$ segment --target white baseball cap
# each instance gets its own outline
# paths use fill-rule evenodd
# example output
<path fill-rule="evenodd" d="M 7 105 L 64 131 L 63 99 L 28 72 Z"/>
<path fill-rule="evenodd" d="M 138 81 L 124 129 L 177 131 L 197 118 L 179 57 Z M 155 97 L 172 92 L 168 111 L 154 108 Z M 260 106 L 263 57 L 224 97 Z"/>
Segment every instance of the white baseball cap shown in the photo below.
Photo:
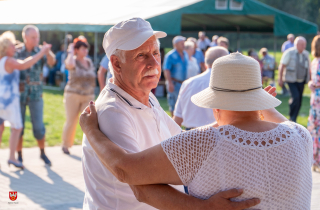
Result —
<path fill-rule="evenodd" d="M 166 32 L 158 31 L 153 31 L 153 30 L 149 22 L 141 18 L 132 18 L 118 23 L 112 27 L 105 33 L 103 41 L 103 47 L 105 51 L 107 56 L 109 60 L 113 52 L 118 49 L 127 51 L 129 50 L 133 50 L 141 46 L 145 42 L 153 35 L 157 38 L 162 38 L 167 36 Z"/>

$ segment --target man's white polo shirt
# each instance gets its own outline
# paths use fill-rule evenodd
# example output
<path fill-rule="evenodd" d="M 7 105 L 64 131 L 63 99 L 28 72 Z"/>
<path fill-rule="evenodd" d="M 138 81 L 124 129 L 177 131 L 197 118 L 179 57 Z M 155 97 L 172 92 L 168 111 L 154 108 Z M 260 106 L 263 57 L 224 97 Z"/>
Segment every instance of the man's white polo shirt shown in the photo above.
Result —
<path fill-rule="evenodd" d="M 210 77 L 211 73 L 211 69 L 207 69 L 206 71 L 201 74 L 184 81 L 180 89 L 177 101 L 175 106 L 174 115 L 183 119 L 182 125 L 188 128 L 193 128 L 202 126 L 207 125 L 214 122 L 215 120 L 212 109 L 197 107 L 191 100 L 192 96 L 209 87 Z"/>
<path fill-rule="evenodd" d="M 165 112 L 161 107 L 155 96 L 151 92 L 149 98 L 149 102 L 152 108 L 145 106 L 123 90 L 117 86 L 109 82 L 100 94 L 96 102 L 97 111 L 100 130 L 112 141 L 130 153 L 135 153 L 149 148 L 158 144 L 162 141 L 180 133 L 181 129 Z M 150 210 L 154 208 L 146 204 L 137 201 L 129 185 L 119 182 L 103 165 L 89 143 L 84 135 L 83 142 L 83 148 L 82 165 L 86 188 L 84 200 L 83 209 L 122 210 Z"/>

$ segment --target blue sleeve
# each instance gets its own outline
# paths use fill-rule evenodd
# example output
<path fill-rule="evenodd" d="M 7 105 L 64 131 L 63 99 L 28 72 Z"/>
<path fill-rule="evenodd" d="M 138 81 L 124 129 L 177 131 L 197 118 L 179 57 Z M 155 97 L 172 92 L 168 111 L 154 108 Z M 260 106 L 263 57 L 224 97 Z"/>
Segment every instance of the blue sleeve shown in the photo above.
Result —
<path fill-rule="evenodd" d="M 200 59 L 200 63 L 204 63 L 204 56 L 202 52 L 200 52 L 200 57 L 199 55 Z"/>
<path fill-rule="evenodd" d="M 168 70 L 172 71 L 172 61 L 171 56 L 166 55 L 164 59 L 163 68 L 163 70 Z"/>
<path fill-rule="evenodd" d="M 102 60 L 101 59 L 100 66 L 101 66 L 106 69 L 108 69 L 108 65 L 109 61 L 108 57 L 105 55 Z"/>

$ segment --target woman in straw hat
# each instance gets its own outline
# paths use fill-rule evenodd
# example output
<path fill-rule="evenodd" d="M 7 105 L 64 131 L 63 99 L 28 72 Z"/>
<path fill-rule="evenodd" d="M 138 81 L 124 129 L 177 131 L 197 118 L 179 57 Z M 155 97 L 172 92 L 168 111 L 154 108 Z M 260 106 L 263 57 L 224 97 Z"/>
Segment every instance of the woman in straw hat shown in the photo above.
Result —
<path fill-rule="evenodd" d="M 47 53 L 50 49 L 52 45 L 46 44 L 42 45 L 41 51 L 32 57 L 29 57 L 22 61 L 14 59 L 15 51 L 15 45 L 16 41 L 13 32 L 8 31 L 1 34 L 0 39 L 0 122 L 0 126 L 3 126 L 3 121 L 6 120 L 10 122 L 11 126 L 11 133 L 9 141 L 10 145 L 10 154 L 8 162 L 9 166 L 11 164 L 19 168 L 24 168 L 21 162 L 17 160 L 14 155 L 18 143 L 22 128 L 23 127 L 20 109 L 19 79 L 19 70 L 25 70 L 29 68 L 33 65 Z M 0 137 L 0 144 L 1 142 L 1 136 Z"/>
<path fill-rule="evenodd" d="M 213 109 L 214 114 L 218 124 L 209 125 L 192 130 L 173 137 L 156 146 L 141 152 L 133 154 L 128 153 L 113 143 L 99 131 L 95 109 L 93 102 L 81 116 L 80 123 L 90 142 L 102 162 L 120 181 L 133 185 L 143 185 L 159 183 L 174 184 L 178 185 L 183 184 L 188 187 L 190 195 L 203 199 L 207 199 L 215 193 L 232 188 L 244 188 L 244 193 L 232 201 L 240 201 L 251 198 L 260 198 L 261 202 L 253 208 L 258 209 L 310 209 L 312 181 L 310 168 L 312 164 L 312 140 L 308 131 L 302 126 L 289 121 L 274 109 L 282 102 L 268 94 L 276 89 L 268 87 L 269 92 L 262 89 L 259 63 L 252 58 L 243 55 L 239 53 L 234 53 L 218 59 L 213 63 L 209 87 L 192 97 L 192 102 L 201 107 Z"/>

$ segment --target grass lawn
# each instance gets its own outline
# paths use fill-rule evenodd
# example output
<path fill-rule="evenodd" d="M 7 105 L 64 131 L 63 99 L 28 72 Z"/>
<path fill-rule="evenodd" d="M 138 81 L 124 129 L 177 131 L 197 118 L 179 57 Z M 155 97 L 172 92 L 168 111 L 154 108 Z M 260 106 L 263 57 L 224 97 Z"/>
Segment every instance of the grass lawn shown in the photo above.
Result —
<path fill-rule="evenodd" d="M 44 120 L 46 128 L 46 145 L 51 146 L 61 145 L 62 140 L 61 139 L 62 131 L 65 120 L 65 111 L 63 101 L 63 91 L 57 91 L 45 90 L 43 95 L 45 104 L 44 107 Z M 32 127 L 31 125 L 29 111 L 27 111 L 25 134 L 24 135 L 24 147 L 32 147 L 37 145 L 37 143 L 33 136 L 32 131 Z M 303 100 L 303 104 L 298 119 L 298 123 L 307 126 L 307 120 L 309 109 L 309 102 L 310 98 L 306 95 Z M 282 113 L 288 117 L 288 97 L 278 97 L 283 102 L 277 109 Z M 10 132 L 9 128 L 6 128 L 3 137 L 1 148 L 8 147 L 8 141 Z M 75 144 L 81 144 L 82 140 L 82 132 L 80 127 L 78 124 L 76 135 Z M 163 109 L 169 114 L 166 98 L 159 98 L 159 101 Z"/>

